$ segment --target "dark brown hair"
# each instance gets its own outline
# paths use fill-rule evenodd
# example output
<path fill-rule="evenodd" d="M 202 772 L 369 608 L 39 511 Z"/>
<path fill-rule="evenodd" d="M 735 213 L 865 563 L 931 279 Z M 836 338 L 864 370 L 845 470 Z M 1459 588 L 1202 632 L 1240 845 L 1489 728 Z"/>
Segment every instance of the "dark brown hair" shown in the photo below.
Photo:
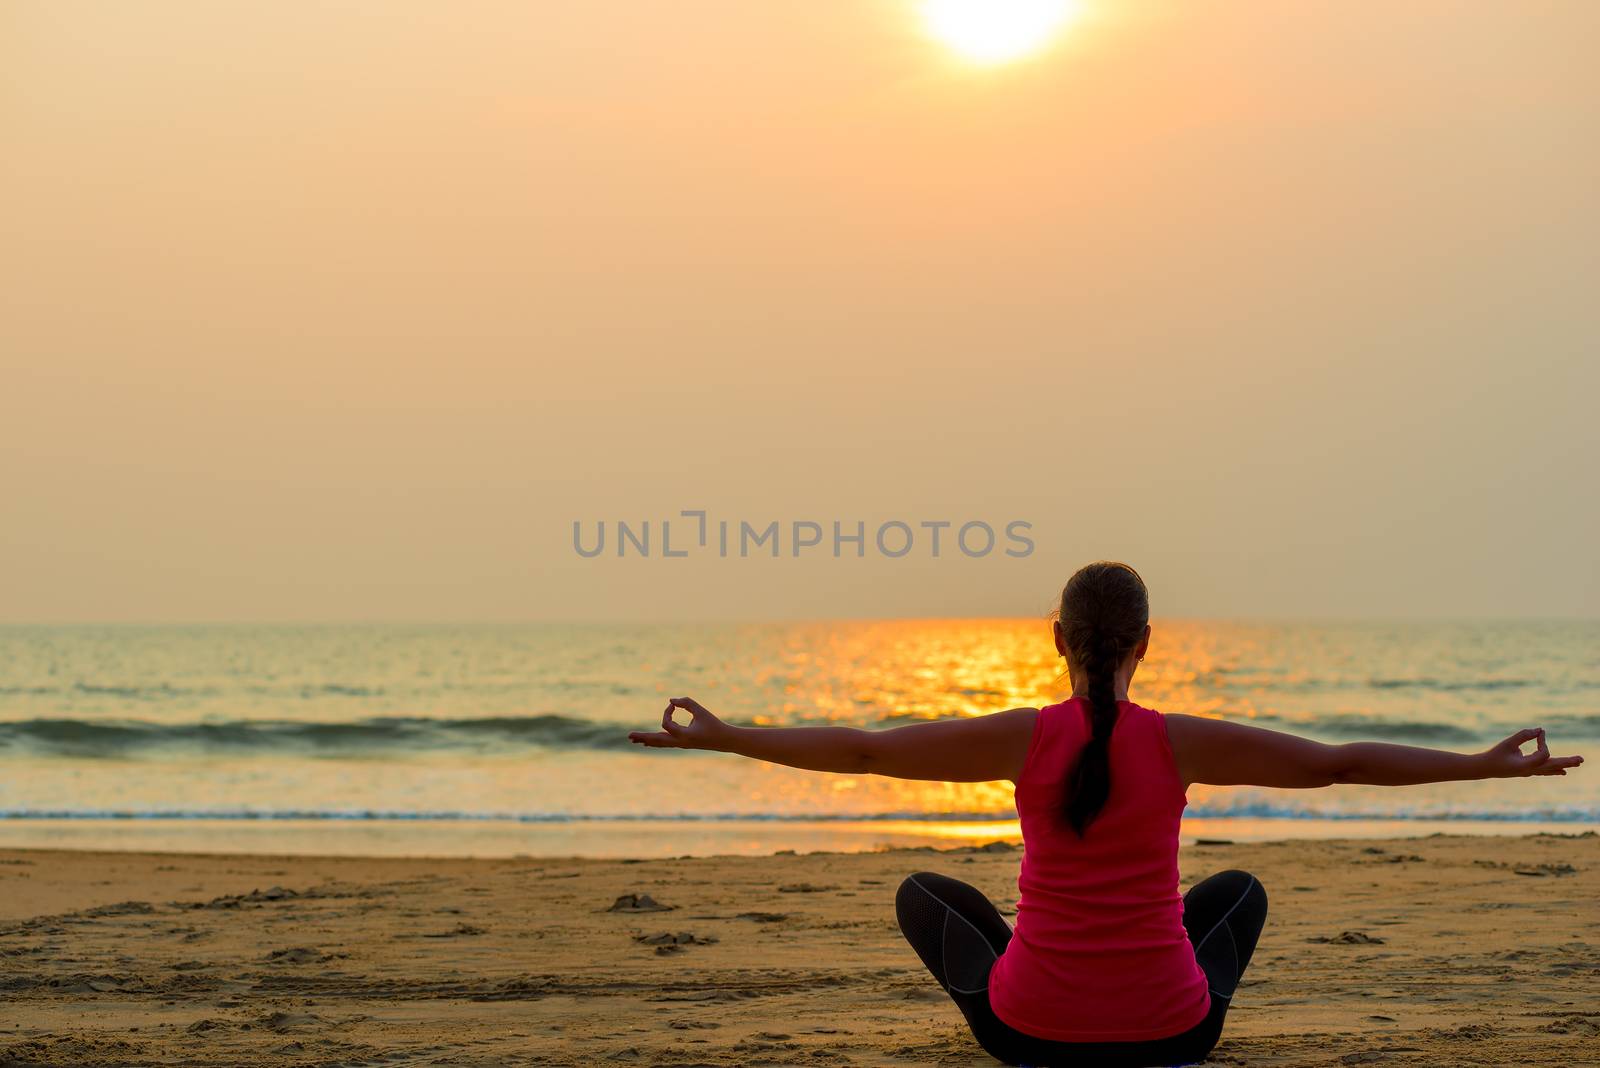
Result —
<path fill-rule="evenodd" d="M 1057 618 L 1073 669 L 1087 679 L 1087 697 L 1093 730 L 1068 778 L 1063 815 L 1081 838 L 1106 803 L 1110 792 L 1109 741 L 1119 713 L 1113 683 L 1120 664 L 1140 643 L 1149 619 L 1148 591 L 1141 577 L 1128 564 L 1099 560 L 1076 571 L 1063 590 Z"/>

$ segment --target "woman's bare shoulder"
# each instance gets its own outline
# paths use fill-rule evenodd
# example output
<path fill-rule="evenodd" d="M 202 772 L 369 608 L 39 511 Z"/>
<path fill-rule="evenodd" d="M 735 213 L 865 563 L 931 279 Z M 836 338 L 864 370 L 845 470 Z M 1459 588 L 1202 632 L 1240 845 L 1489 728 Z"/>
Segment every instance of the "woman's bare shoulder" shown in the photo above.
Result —
<path fill-rule="evenodd" d="M 1019 707 L 997 714 L 1007 720 L 1006 729 L 1010 739 L 1009 763 L 1012 770 L 1005 778 L 1015 784 L 1022 778 L 1043 711 L 1037 707 Z"/>

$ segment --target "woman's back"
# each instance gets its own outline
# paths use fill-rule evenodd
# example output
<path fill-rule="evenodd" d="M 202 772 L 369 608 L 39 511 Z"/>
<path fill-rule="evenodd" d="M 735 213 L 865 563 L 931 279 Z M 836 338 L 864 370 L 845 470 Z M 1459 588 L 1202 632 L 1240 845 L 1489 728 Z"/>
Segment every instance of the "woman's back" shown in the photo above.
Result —
<path fill-rule="evenodd" d="M 1206 977 L 1197 964 L 1184 926 L 1177 867 L 1178 829 L 1186 798 L 1160 713 L 1123 700 L 1109 744 L 1111 790 L 1103 809 L 1080 840 L 1061 815 L 1066 781 L 1091 730 L 1086 702 L 1074 699 L 1040 710 L 1015 794 L 1025 845 L 1018 883 L 1020 897 L 1013 937 L 990 976 L 990 998 L 997 1017 L 1018 1030 L 1059 1041 L 1135 1041 L 1172 1035 L 1190 1028 L 1206 1016 L 1209 1000 Z"/>

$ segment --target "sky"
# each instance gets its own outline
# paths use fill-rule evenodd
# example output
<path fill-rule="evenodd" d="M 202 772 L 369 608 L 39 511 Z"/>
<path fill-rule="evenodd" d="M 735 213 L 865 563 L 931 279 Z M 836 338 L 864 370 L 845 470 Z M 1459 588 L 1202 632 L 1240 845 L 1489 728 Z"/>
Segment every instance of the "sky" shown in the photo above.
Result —
<path fill-rule="evenodd" d="M 1042 615 L 1076 566 L 1102 556 L 1130 561 L 1149 581 L 1155 614 L 1203 618 L 1599 617 L 1600 302 L 1600 6 L 1586 0 L 1501 3 L 1220 0 L 1210 3 L 1091 0 L 1043 49 L 1015 62 L 977 65 L 931 37 L 911 0 L 588 0 L 583 4 L 11 0 L 0 13 L 0 622 L 627 620 Z M 780 555 L 661 555 L 661 521 L 681 547 L 700 509 L 712 522 L 780 523 Z M 989 555 L 930 554 L 924 522 L 988 523 L 1001 537 Z M 795 521 L 866 529 L 865 555 L 789 545 Z M 652 555 L 615 555 L 616 521 L 653 525 Z M 918 539 L 903 557 L 878 552 L 873 532 L 899 521 Z M 1005 524 L 1027 522 L 1028 555 L 1005 556 Z M 603 522 L 608 551 L 587 559 L 574 548 Z"/>

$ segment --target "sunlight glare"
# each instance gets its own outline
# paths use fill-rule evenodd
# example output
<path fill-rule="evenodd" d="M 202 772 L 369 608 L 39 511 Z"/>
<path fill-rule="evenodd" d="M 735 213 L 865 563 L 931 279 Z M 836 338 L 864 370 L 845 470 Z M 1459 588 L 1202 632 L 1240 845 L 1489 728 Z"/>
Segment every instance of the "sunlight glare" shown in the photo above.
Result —
<path fill-rule="evenodd" d="M 928 33 L 972 62 L 991 64 L 1014 60 L 1042 49 L 1062 27 L 1080 12 L 1080 0 L 921 0 L 921 13 Z"/>

